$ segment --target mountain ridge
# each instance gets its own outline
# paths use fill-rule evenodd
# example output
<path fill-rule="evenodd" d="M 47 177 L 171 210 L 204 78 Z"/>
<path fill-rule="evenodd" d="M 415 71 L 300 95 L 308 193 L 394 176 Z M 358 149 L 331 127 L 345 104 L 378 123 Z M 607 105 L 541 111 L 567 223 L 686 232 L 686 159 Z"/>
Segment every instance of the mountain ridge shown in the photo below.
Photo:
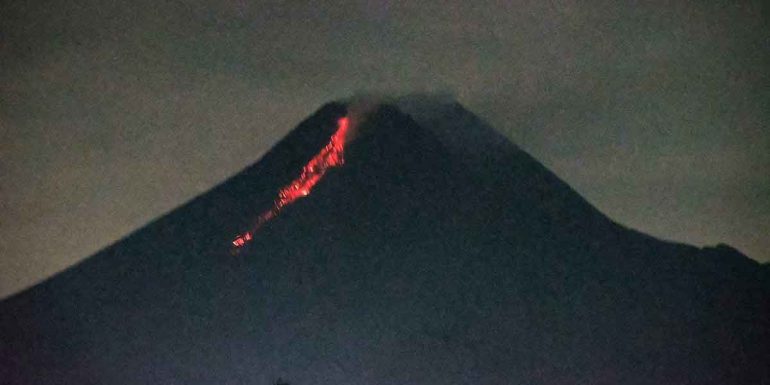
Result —
<path fill-rule="evenodd" d="M 410 111 L 404 100 L 375 108 L 357 127 L 357 139 L 345 146 L 345 166 L 329 170 L 310 195 L 294 203 L 255 234 L 254 240 L 235 257 L 229 253 L 231 238 L 245 229 L 328 140 L 347 107 L 342 103 L 327 104 L 300 124 L 254 165 L 54 278 L 0 303 L 0 370 L 0 376 L 14 383 L 68 383 L 97 378 L 103 383 L 168 382 L 204 383 L 219 382 L 265 383 L 279 376 L 293 383 L 419 383 L 507 382 L 558 383 L 579 381 L 641 383 L 679 382 L 708 383 L 757 382 L 768 378 L 761 358 L 766 357 L 770 311 L 765 303 L 770 294 L 766 269 L 729 247 L 702 248 L 661 241 L 613 223 L 539 163 L 457 104 L 431 101 Z M 456 127 L 489 130 L 479 139 L 500 151 L 484 151 L 487 147 L 451 136 Z"/>

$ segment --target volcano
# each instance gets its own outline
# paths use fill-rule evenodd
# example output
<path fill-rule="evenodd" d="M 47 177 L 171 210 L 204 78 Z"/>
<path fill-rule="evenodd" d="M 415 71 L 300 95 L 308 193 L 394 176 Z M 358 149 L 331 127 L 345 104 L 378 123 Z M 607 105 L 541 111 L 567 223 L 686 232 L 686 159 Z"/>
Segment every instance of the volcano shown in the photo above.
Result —
<path fill-rule="evenodd" d="M 702 248 L 659 240 L 614 223 L 538 162 L 456 102 L 444 98 L 415 96 L 385 101 L 356 120 L 351 105 L 337 101 L 320 107 L 256 163 L 218 186 L 69 269 L 0 303 L 0 384 L 18 384 L 427 384 L 770 384 L 770 269 L 726 245 Z M 352 134 L 338 134 L 350 121 Z"/>

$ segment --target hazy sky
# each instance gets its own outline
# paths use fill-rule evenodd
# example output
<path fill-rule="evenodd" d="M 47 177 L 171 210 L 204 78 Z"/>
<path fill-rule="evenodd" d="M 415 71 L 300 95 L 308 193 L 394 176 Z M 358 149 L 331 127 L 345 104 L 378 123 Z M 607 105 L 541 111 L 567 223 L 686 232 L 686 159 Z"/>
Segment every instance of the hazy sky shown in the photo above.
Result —
<path fill-rule="evenodd" d="M 451 91 L 469 108 L 506 133 L 615 221 L 663 238 L 702 245 L 727 242 L 761 262 L 770 260 L 770 38 L 767 5 L 760 1 L 727 2 L 525 1 L 390 2 L 386 1 L 263 2 L 240 0 L 215 1 L 1 0 L 0 5 L 0 297 L 34 283 L 91 254 L 218 183 L 253 162 L 291 128 L 325 102 L 361 91 Z"/>

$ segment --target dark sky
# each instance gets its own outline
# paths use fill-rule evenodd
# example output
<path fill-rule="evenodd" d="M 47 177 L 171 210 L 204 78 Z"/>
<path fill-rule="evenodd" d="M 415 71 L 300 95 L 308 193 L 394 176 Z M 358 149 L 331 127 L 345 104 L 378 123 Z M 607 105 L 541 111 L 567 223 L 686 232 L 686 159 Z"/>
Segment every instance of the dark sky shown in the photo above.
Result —
<path fill-rule="evenodd" d="M 298 2 L 200 1 L 60 1 L 0 1 L 0 298 L 68 266 L 211 187 L 256 160 L 284 134 L 324 102 L 363 91 L 398 93 L 417 91 L 453 92 L 462 103 L 503 131 L 616 221 L 659 237 L 701 245 L 727 242 L 760 261 L 770 261 L 770 104 L 768 7 L 760 1 L 718 2 L 513 1 L 446 2 L 327 1 L 304 5 Z"/>

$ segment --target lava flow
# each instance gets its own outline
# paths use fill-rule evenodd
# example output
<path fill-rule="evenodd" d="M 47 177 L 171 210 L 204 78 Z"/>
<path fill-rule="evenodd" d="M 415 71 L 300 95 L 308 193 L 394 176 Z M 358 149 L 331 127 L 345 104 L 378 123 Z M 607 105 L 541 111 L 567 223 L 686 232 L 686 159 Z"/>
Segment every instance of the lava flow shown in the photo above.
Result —
<path fill-rule="evenodd" d="M 328 143 L 303 167 L 301 175 L 280 190 L 271 208 L 260 215 L 251 230 L 237 236 L 232 242 L 234 247 L 240 248 L 253 239 L 255 232 L 267 222 L 278 215 L 284 207 L 309 194 L 314 186 L 322 179 L 328 169 L 344 165 L 344 146 L 349 124 L 349 117 L 341 117 L 337 123 L 337 129 Z"/>

